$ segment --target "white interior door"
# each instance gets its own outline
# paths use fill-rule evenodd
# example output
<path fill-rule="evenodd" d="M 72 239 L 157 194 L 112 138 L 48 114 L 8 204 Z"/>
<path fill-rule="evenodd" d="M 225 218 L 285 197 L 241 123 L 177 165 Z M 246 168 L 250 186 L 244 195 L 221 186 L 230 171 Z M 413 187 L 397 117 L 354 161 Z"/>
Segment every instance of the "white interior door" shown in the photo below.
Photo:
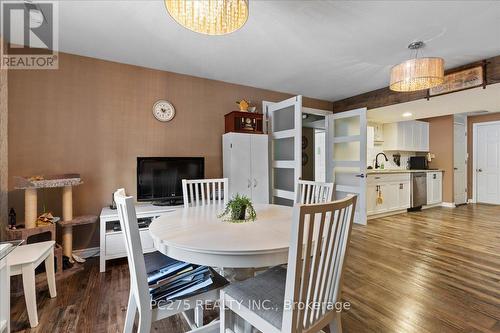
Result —
<path fill-rule="evenodd" d="M 276 103 L 263 102 L 263 109 L 267 110 L 269 143 L 270 165 L 270 189 L 271 193 L 270 198 L 272 203 L 292 206 L 294 204 L 296 183 L 302 173 L 302 151 L 301 147 L 302 127 L 302 97 L 301 95 Z"/>
<path fill-rule="evenodd" d="M 366 204 L 366 194 L 367 186 L 366 182 L 367 150 L 367 129 L 366 108 L 362 108 L 354 110 L 338 113 L 327 116 L 327 168 L 326 173 L 327 181 L 334 182 L 334 197 L 336 200 L 341 199 L 349 194 L 358 194 L 355 216 L 355 222 L 361 224 L 366 224 L 367 217 Z"/>
<path fill-rule="evenodd" d="M 467 202 L 466 181 L 467 183 L 466 164 L 466 129 L 465 124 L 454 123 L 454 128 L 454 203 L 458 205 L 460 204 L 464 204 Z"/>
<path fill-rule="evenodd" d="M 494 123 L 484 123 L 475 125 L 475 146 L 474 150 L 475 158 L 476 201 L 480 203 L 500 204 L 500 122 Z"/>

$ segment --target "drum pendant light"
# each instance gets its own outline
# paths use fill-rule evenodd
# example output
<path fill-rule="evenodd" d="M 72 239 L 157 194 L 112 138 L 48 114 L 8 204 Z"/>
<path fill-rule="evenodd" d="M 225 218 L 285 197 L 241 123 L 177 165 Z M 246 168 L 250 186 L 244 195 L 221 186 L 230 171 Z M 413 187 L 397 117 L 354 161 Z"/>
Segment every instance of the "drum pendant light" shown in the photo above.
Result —
<path fill-rule="evenodd" d="M 406 61 L 393 67 L 391 71 L 390 84 L 390 90 L 401 92 L 409 92 L 423 90 L 442 84 L 444 81 L 444 62 L 443 58 L 431 57 L 418 58 L 418 50 L 423 47 L 424 43 L 420 41 L 412 43 L 407 47 L 411 50 L 415 50 L 416 54 L 415 58 Z"/>
<path fill-rule="evenodd" d="M 241 28 L 246 22 L 248 18 L 249 12 L 248 0 L 165 0 L 166 9 L 172 18 L 181 25 L 188 29 L 202 34 L 213 35 L 222 35 L 231 33 Z"/>

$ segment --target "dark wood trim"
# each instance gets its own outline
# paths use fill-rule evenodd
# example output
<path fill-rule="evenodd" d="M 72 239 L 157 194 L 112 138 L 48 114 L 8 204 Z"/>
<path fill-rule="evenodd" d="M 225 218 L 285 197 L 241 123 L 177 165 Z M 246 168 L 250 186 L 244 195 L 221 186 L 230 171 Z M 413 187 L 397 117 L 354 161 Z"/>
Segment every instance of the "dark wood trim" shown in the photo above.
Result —
<path fill-rule="evenodd" d="M 393 92 L 387 86 L 385 88 L 379 89 L 337 101 L 333 102 L 333 109 L 334 113 L 350 110 L 363 107 L 370 109 L 408 102 L 423 99 L 429 99 L 434 97 L 428 95 L 428 90 L 419 91 L 417 92 L 405 93 Z M 484 81 L 483 88 L 491 84 L 500 83 L 500 55 L 498 56 L 460 66 L 446 71 L 445 75 L 458 71 L 477 66 L 484 66 Z"/>

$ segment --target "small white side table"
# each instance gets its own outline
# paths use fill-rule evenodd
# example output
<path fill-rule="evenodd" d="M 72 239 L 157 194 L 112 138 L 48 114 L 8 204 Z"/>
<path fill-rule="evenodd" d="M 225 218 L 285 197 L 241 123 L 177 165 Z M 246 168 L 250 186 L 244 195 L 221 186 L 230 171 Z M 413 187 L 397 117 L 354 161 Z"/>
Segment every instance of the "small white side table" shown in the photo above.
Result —
<path fill-rule="evenodd" d="M 10 276 L 18 275 L 22 274 L 23 286 L 29 321 L 32 328 L 38 325 L 37 305 L 36 300 L 35 273 L 35 269 L 43 262 L 45 262 L 46 274 L 51 299 L 57 297 L 54 266 L 54 249 L 55 241 L 42 242 L 25 245 L 14 249 L 7 259 L 7 263 L 10 270 Z"/>
<path fill-rule="evenodd" d="M 19 245 L 24 241 L 21 240 L 15 240 L 17 241 L 12 241 L 0 243 L 0 333 L 10 333 L 10 271 L 9 266 L 7 262 L 7 256 Z"/>

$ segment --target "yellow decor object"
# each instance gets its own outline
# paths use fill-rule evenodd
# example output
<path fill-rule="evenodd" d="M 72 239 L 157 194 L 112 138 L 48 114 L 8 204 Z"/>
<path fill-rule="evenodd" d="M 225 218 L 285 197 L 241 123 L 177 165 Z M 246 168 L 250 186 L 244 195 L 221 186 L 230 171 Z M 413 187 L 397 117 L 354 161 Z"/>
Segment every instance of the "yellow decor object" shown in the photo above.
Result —
<path fill-rule="evenodd" d="M 377 193 L 377 195 L 376 204 L 379 205 L 383 204 L 383 199 L 382 192 L 380 188 L 380 186 L 378 186 Z"/>
<path fill-rule="evenodd" d="M 407 47 L 412 50 L 416 50 L 416 57 L 406 61 L 393 67 L 391 71 L 390 84 L 390 90 L 401 92 L 410 92 L 428 89 L 439 85 L 444 82 L 444 61 L 442 58 L 432 57 L 418 58 L 418 50 L 424 46 L 424 42 L 414 42 Z"/>
<path fill-rule="evenodd" d="M 48 225 L 53 223 L 54 221 L 54 217 L 51 212 L 50 212 L 42 214 L 38 217 L 36 223 L 38 227 Z"/>
<path fill-rule="evenodd" d="M 248 0 L 165 0 L 166 7 L 168 12 L 176 22 L 188 29 L 200 33 L 210 35 L 222 35 L 231 33 L 241 28 L 246 22 L 248 18 L 249 12 Z"/>
<path fill-rule="evenodd" d="M 240 111 L 244 111 L 244 112 L 248 111 L 248 107 L 250 106 L 250 102 L 245 100 L 245 99 L 240 100 L 242 101 L 237 101 L 236 104 L 238 104 L 240 109 Z"/>

